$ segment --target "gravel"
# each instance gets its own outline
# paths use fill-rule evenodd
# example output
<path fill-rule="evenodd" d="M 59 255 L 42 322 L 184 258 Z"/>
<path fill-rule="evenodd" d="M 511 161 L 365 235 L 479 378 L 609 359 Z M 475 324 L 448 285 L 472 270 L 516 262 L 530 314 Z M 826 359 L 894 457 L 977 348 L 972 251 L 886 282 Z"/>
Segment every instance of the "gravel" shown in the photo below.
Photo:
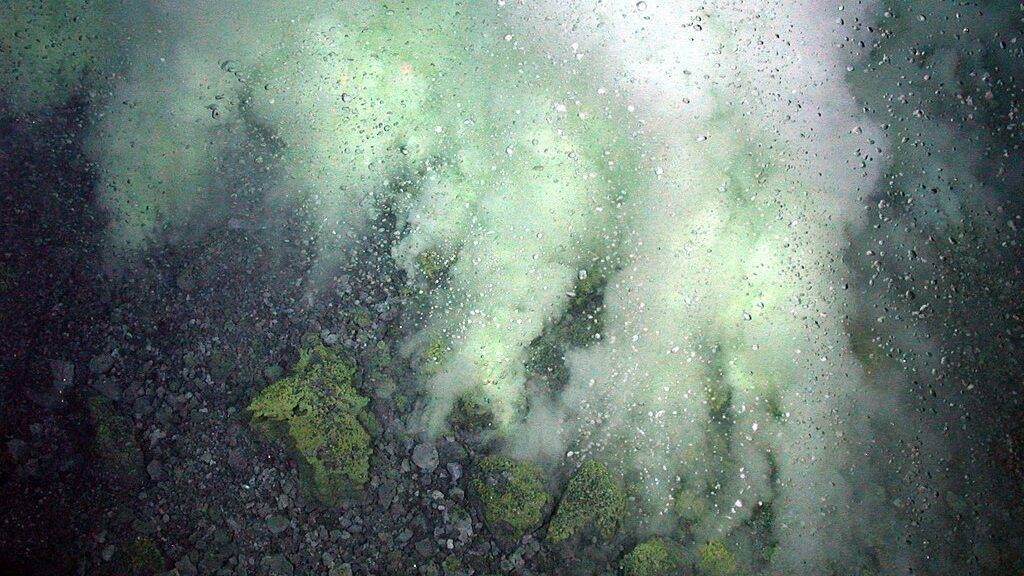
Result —
<path fill-rule="evenodd" d="M 217 230 L 200 240 L 152 254 L 128 274 L 95 278 L 73 289 L 96 291 L 79 306 L 56 307 L 42 298 L 18 317 L 46 319 L 33 329 L 41 334 L 19 354 L 37 356 L 39 378 L 19 396 L 34 400 L 8 406 L 2 447 L 12 479 L 3 510 L 31 510 L 33 514 L 0 514 L 12 537 L 0 553 L 66 557 L 48 573 L 112 574 L 124 552 L 142 539 L 159 549 L 172 576 L 208 574 L 325 574 L 336 576 L 387 574 L 500 574 L 501 565 L 516 566 L 494 542 L 468 492 L 464 470 L 482 447 L 473 438 L 447 437 L 417 443 L 408 419 L 419 396 L 408 362 L 395 352 L 390 365 L 375 365 L 383 342 L 393 343 L 404 319 L 387 246 L 354 259 L 359 265 L 325 284 L 314 299 L 312 287 L 295 283 L 312 265 L 301 246 L 301 229 L 291 251 L 266 244 L 247 229 Z M 303 491 L 302 473 L 287 447 L 267 440 L 250 425 L 244 407 L 267 384 L 284 376 L 298 358 L 302 336 L 321 333 L 340 351 L 356 359 L 368 388 L 377 377 L 386 377 L 392 387 L 385 395 L 364 389 L 378 423 L 371 477 L 363 496 L 329 507 Z M 105 397 L 127 424 L 140 459 L 138 475 L 123 477 L 94 454 L 96 429 L 85 407 L 93 397 Z M 542 548 L 518 573 L 534 575 L 548 558 Z M 451 555 L 465 567 L 462 572 L 446 572 L 441 565 Z M 399 409 L 397 396 L 408 399 L 408 407 Z"/>
<path fill-rule="evenodd" d="M 289 525 L 288 517 L 278 514 L 269 515 L 266 521 L 267 527 L 271 533 L 276 536 L 288 529 Z"/>

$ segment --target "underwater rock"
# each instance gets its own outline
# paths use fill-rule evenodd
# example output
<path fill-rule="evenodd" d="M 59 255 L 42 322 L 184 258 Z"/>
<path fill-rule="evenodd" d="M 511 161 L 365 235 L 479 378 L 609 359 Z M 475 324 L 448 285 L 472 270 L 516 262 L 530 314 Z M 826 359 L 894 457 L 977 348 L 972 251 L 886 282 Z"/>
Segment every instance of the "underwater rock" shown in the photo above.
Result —
<path fill-rule="evenodd" d="M 115 405 L 105 397 L 96 395 L 88 399 L 87 407 L 94 434 L 92 449 L 94 456 L 108 469 L 104 476 L 111 476 L 127 482 L 136 482 L 142 480 L 145 467 L 143 454 L 136 440 L 131 419 L 118 411 Z"/>
<path fill-rule="evenodd" d="M 457 482 L 461 478 L 463 473 L 461 464 L 457 462 L 450 462 L 446 465 L 446 469 L 447 469 L 451 478 L 452 482 Z"/>
<path fill-rule="evenodd" d="M 331 568 L 328 572 L 328 576 L 352 576 L 353 573 L 350 564 L 347 563 L 343 564 L 337 564 Z"/>
<path fill-rule="evenodd" d="M 198 571 L 191 559 L 187 556 L 184 556 L 175 563 L 175 569 L 180 576 L 196 576 Z"/>
<path fill-rule="evenodd" d="M 267 517 L 266 522 L 268 530 L 275 536 L 285 531 L 289 526 L 289 519 L 279 514 L 274 514 Z"/>
<path fill-rule="evenodd" d="M 430 473 L 436 469 L 439 463 L 439 456 L 437 448 L 433 444 L 423 443 L 418 445 L 413 449 L 412 459 L 414 464 L 425 472 Z"/>
<path fill-rule="evenodd" d="M 149 538 L 139 538 L 131 543 L 125 551 L 124 563 L 129 576 L 149 576 L 162 573 L 167 566 L 167 561 L 156 542 Z"/>
<path fill-rule="evenodd" d="M 291 576 L 294 572 L 294 565 L 282 554 L 275 554 L 263 558 L 260 565 L 263 569 L 262 573 L 268 576 Z"/>
<path fill-rule="evenodd" d="M 543 472 L 538 465 L 501 456 L 487 456 L 479 462 L 472 486 L 481 505 L 487 526 L 500 542 L 507 545 L 516 543 L 527 533 L 540 527 L 553 499 L 543 487 Z"/>
<path fill-rule="evenodd" d="M 302 351 L 291 375 L 275 382 L 263 390 L 248 406 L 253 425 L 266 435 L 288 441 L 294 449 L 308 487 L 323 503 L 334 504 L 358 494 L 369 479 L 369 462 L 373 450 L 371 437 L 362 423 L 372 420 L 372 415 L 366 409 L 368 399 L 359 394 L 355 387 L 356 369 L 353 363 L 340 357 L 319 341 Z"/>
<path fill-rule="evenodd" d="M 712 540 L 701 546 L 699 550 L 699 565 L 702 573 L 712 576 L 731 576 L 736 575 L 738 566 L 736 556 L 721 542 L 716 540 Z"/>
<path fill-rule="evenodd" d="M 583 529 L 593 526 L 605 541 L 613 538 L 621 525 L 625 509 L 625 495 L 603 462 L 593 460 L 584 463 L 570 480 L 554 516 L 549 524 L 547 538 L 549 542 L 556 543 L 564 541 L 574 536 Z"/>
<path fill-rule="evenodd" d="M 145 469 L 152 480 L 157 481 L 161 480 L 163 476 L 163 470 L 161 462 L 158 460 L 151 460 Z"/>
<path fill-rule="evenodd" d="M 642 542 L 635 547 L 622 559 L 622 568 L 623 576 L 678 576 L 691 573 L 684 570 L 685 565 L 684 558 L 680 550 L 673 543 L 661 538 L 655 538 Z"/>
<path fill-rule="evenodd" d="M 107 373 L 113 366 L 115 360 L 113 356 L 109 354 L 99 354 L 91 359 L 88 365 L 88 367 L 91 373 L 97 375 L 101 375 Z"/>

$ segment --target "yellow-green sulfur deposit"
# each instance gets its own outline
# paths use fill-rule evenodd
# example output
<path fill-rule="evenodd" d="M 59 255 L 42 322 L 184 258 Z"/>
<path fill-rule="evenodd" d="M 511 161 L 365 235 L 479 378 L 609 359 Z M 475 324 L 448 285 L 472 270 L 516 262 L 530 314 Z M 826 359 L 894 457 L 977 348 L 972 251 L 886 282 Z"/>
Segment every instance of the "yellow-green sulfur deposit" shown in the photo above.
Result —
<path fill-rule="evenodd" d="M 732 552 L 721 541 L 713 540 L 701 546 L 699 552 L 701 571 L 710 576 L 732 576 L 736 574 L 738 567 L 737 560 Z"/>
<path fill-rule="evenodd" d="M 473 481 L 473 487 L 481 503 L 487 525 L 495 535 L 517 541 L 525 534 L 539 527 L 543 523 L 545 514 L 551 502 L 551 496 L 544 490 L 542 470 L 534 464 L 500 456 L 488 456 L 479 463 L 476 476 Z"/>
<path fill-rule="evenodd" d="M 659 538 L 655 538 L 643 542 L 639 544 L 622 559 L 622 571 L 624 576 L 671 576 L 678 573 L 682 566 L 682 559 L 672 543 Z"/>
<path fill-rule="evenodd" d="M 554 543 L 563 541 L 575 535 L 582 529 L 593 526 L 605 540 L 613 538 L 620 527 L 625 510 L 625 497 L 623 491 L 613 478 L 606 465 L 599 461 L 587 461 L 570 480 L 557 510 L 548 528 L 548 540 Z"/>
<path fill-rule="evenodd" d="M 261 392 L 248 406 L 254 426 L 269 436 L 286 439 L 293 445 L 302 468 L 310 481 L 308 487 L 325 503 L 334 503 L 358 493 L 369 478 L 369 464 L 373 449 L 371 437 L 363 423 L 373 420 L 372 414 L 366 410 L 368 399 L 359 394 L 355 387 L 356 367 L 319 342 L 303 350 L 290 375 L 273 383 Z"/>

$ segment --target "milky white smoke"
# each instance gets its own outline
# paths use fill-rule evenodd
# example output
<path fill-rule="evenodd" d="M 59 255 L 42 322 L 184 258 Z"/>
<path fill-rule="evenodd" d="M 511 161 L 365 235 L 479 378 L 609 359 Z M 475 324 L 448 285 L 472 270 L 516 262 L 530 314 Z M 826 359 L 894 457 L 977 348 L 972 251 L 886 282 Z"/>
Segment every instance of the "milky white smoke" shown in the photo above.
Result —
<path fill-rule="evenodd" d="M 947 120 L 985 114 L 949 86 L 991 81 L 985 42 L 962 31 L 1013 21 L 1013 9 L 959 11 L 952 3 L 743 0 L 648 2 L 351 3 L 342 8 L 297 8 L 282 2 L 144 3 L 115 18 L 117 3 L 15 2 L 0 10 L 6 48 L 18 55 L 0 70 L 7 83 L 5 104 L 14 115 L 34 114 L 85 93 L 91 97 L 85 147 L 100 169 L 97 194 L 111 216 L 110 245 L 128 256 L 215 224 L 234 208 L 238 188 L 259 188 L 266 213 L 305 216 L 317 249 L 314 283 L 347 264 L 347 249 L 361 240 L 382 241 L 372 223 L 388 212 L 397 222 L 392 254 L 414 288 L 425 290 L 425 321 L 405 343 L 429 401 L 417 424 L 438 433 L 459 398 L 479 394 L 514 453 L 551 462 L 601 456 L 643 488 L 647 531 L 675 531 L 680 522 L 694 542 L 725 540 L 750 570 L 806 574 L 939 572 L 973 553 L 967 545 L 934 545 L 954 524 L 949 505 L 919 495 L 955 490 L 954 473 L 921 474 L 942 468 L 949 451 L 938 418 L 919 417 L 907 390 L 934 375 L 932 327 L 884 325 L 891 347 L 920 350 L 910 361 L 879 355 L 866 294 L 900 318 L 921 312 L 887 291 L 902 281 L 898 266 L 882 288 L 853 254 L 873 254 L 888 240 L 934 261 L 944 253 L 926 239 L 970 226 L 971 215 L 996 205 L 999 195 L 974 174 L 993 142 Z M 548 389 L 529 365 L 539 343 L 574 314 L 573 301 L 588 289 L 602 302 L 590 342 L 560 343 L 568 379 Z M 881 188 L 906 193 L 905 226 L 880 239 L 870 217 Z M 268 138 L 270 151 L 236 167 L 248 144 Z M 913 452 L 914 472 L 893 464 Z"/>

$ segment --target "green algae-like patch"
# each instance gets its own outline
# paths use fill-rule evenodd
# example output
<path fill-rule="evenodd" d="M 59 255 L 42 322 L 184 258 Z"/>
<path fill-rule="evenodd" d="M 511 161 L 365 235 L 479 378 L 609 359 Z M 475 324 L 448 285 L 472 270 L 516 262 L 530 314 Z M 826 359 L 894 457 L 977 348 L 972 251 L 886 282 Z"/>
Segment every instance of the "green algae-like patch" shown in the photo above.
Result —
<path fill-rule="evenodd" d="M 712 540 L 701 546 L 699 550 L 699 562 L 702 573 L 712 576 L 732 576 L 736 574 L 738 570 L 738 563 L 736 557 L 726 546 L 722 541 Z"/>
<path fill-rule="evenodd" d="M 654 538 L 638 544 L 622 559 L 622 570 L 623 576 L 675 576 L 683 573 L 684 562 L 675 546 L 669 541 L 659 538 Z"/>
<path fill-rule="evenodd" d="M 283 439 L 293 447 L 310 491 L 323 502 L 333 504 L 359 494 L 369 478 L 370 459 L 373 451 L 372 438 L 362 423 L 372 421 L 372 416 L 366 408 L 369 401 L 355 388 L 356 368 L 352 362 L 342 358 L 320 342 L 303 349 L 290 375 L 273 383 L 262 391 L 247 407 L 254 426 L 269 437 Z"/>
<path fill-rule="evenodd" d="M 625 510 L 625 495 L 604 463 L 592 460 L 583 464 L 569 482 L 555 514 L 549 525 L 547 537 L 550 542 L 555 543 L 564 541 L 574 536 L 581 530 L 592 527 L 606 540 L 613 538 L 621 525 Z"/>
<path fill-rule="evenodd" d="M 473 483 L 473 487 L 480 501 L 487 525 L 496 536 L 504 537 L 513 542 L 517 541 L 526 533 L 536 529 L 542 524 L 552 498 L 544 488 L 542 470 L 534 464 L 501 456 L 489 456 L 480 461 Z"/>

